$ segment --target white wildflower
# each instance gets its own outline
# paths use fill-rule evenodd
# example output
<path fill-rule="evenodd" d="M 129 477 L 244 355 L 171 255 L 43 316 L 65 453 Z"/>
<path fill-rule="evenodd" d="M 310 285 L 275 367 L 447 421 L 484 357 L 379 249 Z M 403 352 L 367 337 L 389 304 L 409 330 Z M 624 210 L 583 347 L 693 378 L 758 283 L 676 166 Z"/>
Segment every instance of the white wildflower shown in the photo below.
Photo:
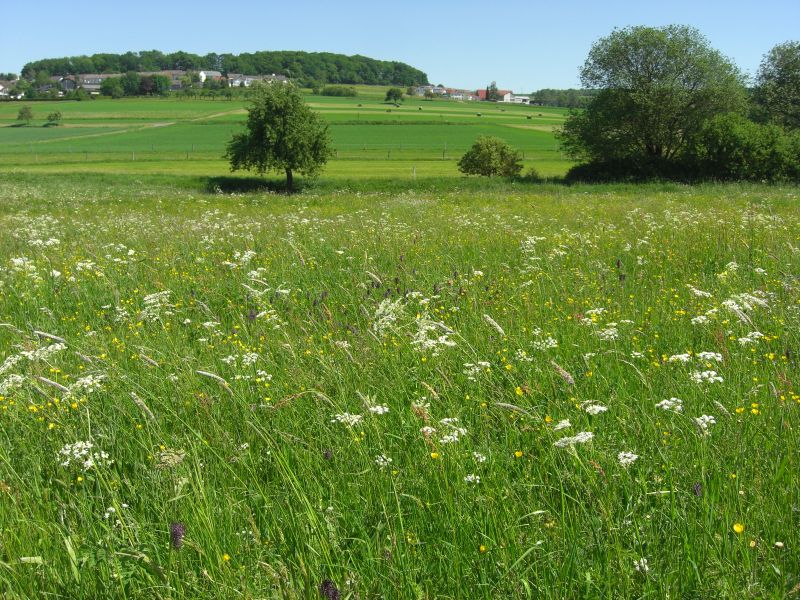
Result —
<path fill-rule="evenodd" d="M 573 445 L 586 443 L 592 440 L 595 435 L 591 432 L 580 432 L 574 436 L 561 438 L 554 443 L 554 446 L 561 448 L 575 446 Z"/>
<path fill-rule="evenodd" d="M 725 380 L 720 376 L 718 375 L 716 371 L 710 370 L 704 371 L 696 371 L 692 373 L 691 377 L 694 382 L 699 383 L 721 383 Z"/>
<path fill-rule="evenodd" d="M 487 457 L 484 455 L 478 452 L 473 452 L 472 455 L 475 461 L 479 463 L 484 463 L 487 461 Z"/>
<path fill-rule="evenodd" d="M 617 456 L 618 461 L 622 467 L 626 468 L 633 464 L 639 457 L 638 455 L 628 452 L 620 452 Z"/>
<path fill-rule="evenodd" d="M 379 415 L 383 415 L 389 412 L 389 407 L 386 405 L 373 405 L 368 407 L 368 411 L 373 414 Z"/>
<path fill-rule="evenodd" d="M 61 458 L 60 465 L 64 467 L 77 466 L 86 471 L 90 470 L 98 466 L 110 465 L 113 461 L 106 452 L 95 450 L 93 442 L 87 441 L 79 441 L 72 444 L 66 444 L 59 450 L 58 454 Z"/>
<path fill-rule="evenodd" d="M 469 474 L 464 477 L 464 482 L 472 484 L 479 484 L 481 480 L 480 476 L 475 474 Z"/>
<path fill-rule="evenodd" d="M 571 422 L 567 419 L 565 419 L 560 421 L 554 425 L 553 430 L 554 431 L 559 431 L 568 428 L 572 426 Z"/>
<path fill-rule="evenodd" d="M 391 458 L 385 455 L 381 454 L 376 457 L 374 462 L 382 469 L 388 467 L 393 462 Z"/>
<path fill-rule="evenodd" d="M 679 354 L 673 355 L 668 358 L 668 362 L 673 363 L 677 362 L 686 363 L 691 360 L 691 355 L 687 353 Z"/>
<path fill-rule="evenodd" d="M 602 413 L 607 411 L 608 409 L 607 407 L 602 405 L 596 404 L 590 404 L 584 408 L 584 411 L 590 415 L 594 416 Z"/>
<path fill-rule="evenodd" d="M 702 432 L 706 435 L 708 435 L 710 426 L 716 424 L 716 421 L 714 417 L 709 415 L 702 415 L 699 417 L 694 418 L 695 423 L 696 423 Z"/>
<path fill-rule="evenodd" d="M 335 416 L 331 421 L 332 424 L 337 422 L 348 426 L 353 427 L 357 425 L 363 420 L 363 416 L 358 414 L 353 414 L 347 412 L 340 414 L 333 415 Z"/>
<path fill-rule="evenodd" d="M 655 405 L 658 408 L 665 410 L 672 411 L 678 413 L 683 411 L 683 402 L 680 398 L 673 397 L 672 398 L 663 400 Z"/>

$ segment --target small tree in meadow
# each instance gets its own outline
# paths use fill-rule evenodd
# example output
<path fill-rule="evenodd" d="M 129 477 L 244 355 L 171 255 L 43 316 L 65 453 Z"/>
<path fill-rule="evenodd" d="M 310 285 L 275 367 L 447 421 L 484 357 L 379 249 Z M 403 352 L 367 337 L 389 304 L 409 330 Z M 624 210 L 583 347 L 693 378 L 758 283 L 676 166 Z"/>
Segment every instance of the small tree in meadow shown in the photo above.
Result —
<path fill-rule="evenodd" d="M 19 121 L 24 121 L 27 126 L 33 118 L 33 112 L 30 106 L 25 105 L 21 107 L 18 112 L 17 119 Z"/>
<path fill-rule="evenodd" d="M 55 126 L 59 125 L 62 119 L 62 114 L 60 111 L 56 111 L 49 114 L 47 118 L 47 126 Z"/>
<path fill-rule="evenodd" d="M 521 173 L 522 169 L 520 153 L 508 145 L 505 141 L 493 136 L 480 136 L 470 149 L 463 155 L 458 164 L 459 170 L 463 173 L 490 177 L 494 176 L 515 177 Z"/>
<path fill-rule="evenodd" d="M 400 88 L 392 87 L 386 92 L 385 102 L 391 102 L 395 104 L 403 100 L 403 92 Z"/>
<path fill-rule="evenodd" d="M 286 185 L 289 192 L 293 190 L 293 171 L 312 176 L 321 170 L 331 154 L 328 130 L 321 117 L 306 105 L 300 92 L 293 85 L 263 84 L 253 87 L 251 105 L 248 109 L 247 132 L 235 134 L 228 143 L 226 156 L 230 161 L 231 170 L 254 170 L 261 175 L 268 171 L 284 171 L 286 175 Z"/>

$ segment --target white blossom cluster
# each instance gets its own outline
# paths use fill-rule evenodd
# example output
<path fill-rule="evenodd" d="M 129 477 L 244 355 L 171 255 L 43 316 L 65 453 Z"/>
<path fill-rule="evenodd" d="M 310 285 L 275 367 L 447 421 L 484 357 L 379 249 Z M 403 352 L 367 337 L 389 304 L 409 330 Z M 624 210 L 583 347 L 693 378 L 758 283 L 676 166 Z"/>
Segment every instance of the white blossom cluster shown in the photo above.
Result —
<path fill-rule="evenodd" d="M 111 465 L 113 461 L 106 452 L 94 449 L 94 444 L 89 441 L 79 441 L 72 444 L 66 444 L 59 450 L 58 455 L 61 459 L 60 466 L 67 467 L 76 466 L 87 472 L 97 466 Z"/>
<path fill-rule="evenodd" d="M 363 416 L 358 414 L 353 414 L 347 412 L 340 414 L 333 415 L 335 416 L 331 421 L 331 423 L 340 423 L 350 427 L 353 427 L 357 425 L 363 420 Z"/>
<path fill-rule="evenodd" d="M 554 443 L 554 447 L 562 448 L 574 446 L 578 444 L 583 444 L 592 440 L 595 435 L 591 432 L 580 432 L 574 436 L 561 438 Z"/>

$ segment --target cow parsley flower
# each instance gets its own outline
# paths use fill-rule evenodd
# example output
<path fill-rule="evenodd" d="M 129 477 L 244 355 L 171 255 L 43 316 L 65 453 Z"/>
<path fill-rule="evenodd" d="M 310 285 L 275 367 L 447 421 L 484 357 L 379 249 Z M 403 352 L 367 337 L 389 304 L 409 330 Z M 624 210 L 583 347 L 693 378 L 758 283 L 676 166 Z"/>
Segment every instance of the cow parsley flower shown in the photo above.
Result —
<path fill-rule="evenodd" d="M 710 426 L 716 424 L 716 421 L 714 417 L 709 415 L 702 415 L 699 417 L 694 418 L 695 423 L 697 424 L 700 429 L 705 435 L 709 435 Z"/>
<path fill-rule="evenodd" d="M 592 432 L 580 432 L 574 436 L 561 438 L 554 443 L 554 446 L 559 448 L 570 447 L 579 444 L 587 443 L 593 439 L 594 435 Z"/>
<path fill-rule="evenodd" d="M 673 397 L 672 398 L 663 400 L 655 405 L 658 408 L 679 413 L 683 411 L 683 402 L 680 398 Z"/>
<path fill-rule="evenodd" d="M 716 371 L 710 370 L 704 371 L 695 371 L 691 376 L 692 380 L 697 383 L 721 383 L 725 380 L 720 376 L 718 375 Z"/>
<path fill-rule="evenodd" d="M 553 431 L 559 431 L 568 428 L 572 426 L 571 422 L 567 419 L 565 419 L 560 421 L 553 426 Z"/>
<path fill-rule="evenodd" d="M 385 414 L 389 412 L 389 407 L 385 405 L 373 405 L 368 407 L 368 411 L 373 414 L 380 415 Z"/>
<path fill-rule="evenodd" d="M 358 414 L 353 414 L 347 412 L 335 415 L 331 422 L 332 423 L 338 422 L 348 426 L 353 427 L 359 424 L 363 420 L 363 416 Z"/>
<path fill-rule="evenodd" d="M 673 355 L 668 358 L 668 362 L 673 363 L 679 362 L 682 363 L 688 363 L 691 359 L 691 355 L 687 353 L 679 354 Z"/>
<path fill-rule="evenodd" d="M 89 441 L 79 441 L 72 444 L 66 444 L 59 450 L 58 454 L 61 458 L 60 465 L 64 467 L 76 466 L 87 472 L 97 466 L 111 465 L 113 461 L 106 452 L 94 449 L 94 444 Z"/>
<path fill-rule="evenodd" d="M 628 452 L 621 452 L 616 456 L 619 462 L 622 467 L 626 468 L 633 464 L 639 457 L 638 455 Z"/>
<path fill-rule="evenodd" d="M 391 458 L 385 455 L 381 454 L 375 458 L 374 462 L 382 469 L 383 469 L 391 465 L 392 461 L 393 462 Z"/>
<path fill-rule="evenodd" d="M 608 409 L 607 407 L 602 405 L 596 404 L 591 404 L 584 408 L 585 412 L 593 416 L 600 414 L 607 411 Z"/>
<path fill-rule="evenodd" d="M 481 480 L 480 476 L 476 474 L 469 474 L 464 477 L 464 482 L 472 484 L 479 484 Z"/>

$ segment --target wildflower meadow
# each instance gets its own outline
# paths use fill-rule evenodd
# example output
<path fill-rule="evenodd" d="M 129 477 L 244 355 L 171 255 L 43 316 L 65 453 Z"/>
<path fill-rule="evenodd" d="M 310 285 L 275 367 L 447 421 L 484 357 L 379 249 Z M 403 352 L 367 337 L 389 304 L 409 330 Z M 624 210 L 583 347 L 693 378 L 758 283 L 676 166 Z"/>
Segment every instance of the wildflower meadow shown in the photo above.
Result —
<path fill-rule="evenodd" d="M 0 580 L 0 592 L 6 598 L 786 598 L 800 591 L 800 487 L 798 481 L 800 406 L 800 216 L 796 186 L 488 186 L 484 189 L 310 190 L 298 195 L 212 193 L 133 173 L 117 180 L 10 176 L 0 183 Z"/>

